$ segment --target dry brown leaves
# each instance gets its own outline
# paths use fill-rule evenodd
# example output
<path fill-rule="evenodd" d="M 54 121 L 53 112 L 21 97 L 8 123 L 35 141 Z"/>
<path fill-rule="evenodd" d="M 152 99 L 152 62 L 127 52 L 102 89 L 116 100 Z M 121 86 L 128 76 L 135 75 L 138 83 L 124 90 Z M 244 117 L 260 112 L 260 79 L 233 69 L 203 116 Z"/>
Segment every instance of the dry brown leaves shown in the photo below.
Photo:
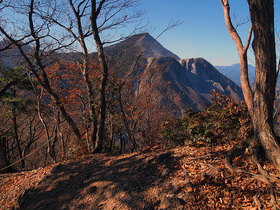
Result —
<path fill-rule="evenodd" d="M 226 146 L 220 147 L 218 146 L 214 148 L 203 148 L 195 151 L 192 147 L 187 149 L 193 153 L 190 152 L 182 158 L 178 158 L 180 162 L 177 167 L 181 167 L 182 170 L 179 169 L 173 173 L 172 180 L 177 179 L 177 181 L 189 179 L 189 186 L 192 187 L 182 188 L 180 196 L 184 198 L 186 202 L 184 206 L 185 209 L 258 209 L 258 207 L 262 209 L 271 209 L 272 205 L 270 202 L 270 188 L 265 183 L 254 178 L 247 174 L 239 174 L 231 173 L 225 166 L 224 156 L 225 152 L 229 150 L 231 146 Z M 256 165 L 252 161 L 249 154 L 246 154 L 235 159 L 233 164 L 244 170 L 258 174 Z M 278 174 L 279 176 L 279 171 L 271 164 L 266 161 L 264 167 L 269 173 Z M 274 183 L 274 190 L 276 198 L 278 198 L 278 204 L 280 201 L 280 189 L 278 184 Z M 176 153 L 180 156 L 180 152 Z"/>
<path fill-rule="evenodd" d="M 179 147 L 169 150 L 151 151 L 134 154 L 128 154 L 117 157 L 111 157 L 107 156 L 104 165 L 106 167 L 116 167 L 121 160 L 127 160 L 124 166 L 129 168 L 134 167 L 135 162 L 128 162 L 133 156 L 135 160 L 142 159 L 150 160 L 158 154 L 164 152 L 172 152 L 173 159 L 172 166 L 167 178 L 163 178 L 162 171 L 167 169 L 161 165 L 158 166 L 160 171 L 157 180 L 153 185 L 143 189 L 139 189 L 137 195 L 129 195 L 129 191 L 117 191 L 125 197 L 119 196 L 112 197 L 111 204 L 117 209 L 124 208 L 122 200 L 127 196 L 135 196 L 144 195 L 146 204 L 153 209 L 160 209 L 164 208 L 173 209 L 261 209 L 271 209 L 272 205 L 270 202 L 269 187 L 265 183 L 254 178 L 247 174 L 238 174 L 230 172 L 225 166 L 225 154 L 232 146 L 216 146 L 212 148 L 210 147 L 193 148 L 195 147 Z M 35 187 L 42 180 L 44 176 L 48 175 L 53 166 L 12 174 L 0 175 L 0 203 L 1 209 L 9 209 L 16 205 L 18 197 L 27 189 Z M 249 153 L 234 159 L 233 164 L 244 170 L 258 174 L 256 165 L 252 162 Z M 265 170 L 272 174 L 280 175 L 279 171 L 271 164 L 267 162 L 263 162 Z M 280 189 L 278 184 L 273 182 L 275 196 L 279 204 L 280 201 Z M 106 200 L 101 199 L 99 205 L 98 209 L 103 209 L 109 206 Z M 86 199 L 91 194 L 87 193 L 81 194 L 80 200 L 74 201 L 79 203 Z M 125 173 L 122 173 L 122 169 L 118 168 L 119 173 L 123 174 L 121 180 L 129 180 Z M 145 168 L 138 169 L 142 179 L 149 179 L 150 177 L 143 177 L 142 172 Z M 87 161 L 81 162 L 77 162 L 77 164 L 90 164 L 90 156 Z M 99 190 L 98 180 L 92 184 Z M 110 195 L 109 190 L 116 185 L 111 183 L 111 188 L 104 192 Z M 76 174 L 83 174 L 77 166 Z M 108 176 L 113 176 L 114 174 L 107 170 Z M 99 196 L 95 192 L 93 196 Z M 129 185 L 134 183 L 125 183 Z"/>
<path fill-rule="evenodd" d="M 0 208 L 1 210 L 12 209 L 16 204 L 19 196 L 22 194 L 27 190 L 36 186 L 45 176 L 49 174 L 50 170 L 52 169 L 54 165 L 50 165 L 50 166 L 44 168 L 40 168 L 36 170 L 19 172 L 17 173 L 8 174 L 4 174 L 0 175 Z"/>

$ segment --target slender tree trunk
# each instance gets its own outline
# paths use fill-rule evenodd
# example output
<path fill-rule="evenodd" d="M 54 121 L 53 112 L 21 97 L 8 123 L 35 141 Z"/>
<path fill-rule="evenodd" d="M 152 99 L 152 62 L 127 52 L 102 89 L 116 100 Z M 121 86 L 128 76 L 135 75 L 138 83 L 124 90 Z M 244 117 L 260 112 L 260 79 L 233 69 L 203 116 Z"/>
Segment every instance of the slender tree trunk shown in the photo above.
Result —
<path fill-rule="evenodd" d="M 247 52 L 250 44 L 252 33 L 252 27 L 251 25 L 246 45 L 244 46 L 242 43 L 241 39 L 233 25 L 231 21 L 230 14 L 230 7 L 228 1 L 229 0 L 221 0 L 222 6 L 223 6 L 225 23 L 228 31 L 231 37 L 235 43 L 239 56 L 240 64 L 240 78 L 241 86 L 246 104 L 249 111 L 252 115 L 253 103 L 253 96 L 252 91 L 249 80 L 248 73 L 248 63 Z"/>
<path fill-rule="evenodd" d="M 13 123 L 14 137 L 17 144 L 18 151 L 20 159 L 22 169 L 23 168 L 25 168 L 25 160 L 23 159 L 23 155 L 21 147 L 19 138 L 18 133 L 17 117 L 16 110 L 16 104 L 14 101 L 13 103 L 12 111 L 13 117 L 12 116 Z M 13 93 L 14 99 L 16 96 L 16 91 L 14 88 Z"/>
<path fill-rule="evenodd" d="M 57 124 L 54 129 L 55 129 L 54 138 L 53 143 L 51 140 L 49 143 L 48 151 L 54 163 L 57 163 L 57 159 L 55 150 L 56 144 L 58 141 L 58 131 Z"/>
<path fill-rule="evenodd" d="M 94 101 L 95 96 L 94 95 L 92 84 L 90 81 L 89 76 L 89 69 L 88 56 L 87 49 L 85 44 L 83 44 L 84 60 L 83 69 L 83 73 L 84 79 L 86 83 L 88 98 L 90 109 L 90 128 L 91 126 L 90 136 L 92 144 L 93 145 L 95 144 L 97 135 L 98 127 L 97 119 L 95 110 Z"/>
<path fill-rule="evenodd" d="M 29 152 L 31 146 L 34 142 L 35 141 L 34 136 L 32 130 L 32 123 L 34 119 L 36 117 L 33 117 L 33 119 L 30 119 L 29 126 L 29 140 L 23 151 L 23 155 L 21 156 L 25 157 L 26 157 L 26 156 Z"/>
<path fill-rule="evenodd" d="M 102 75 L 100 89 L 100 113 L 98 130 L 97 137 L 95 144 L 95 147 L 94 152 L 101 152 L 103 149 L 103 144 L 105 131 L 106 109 L 106 88 L 108 76 L 108 67 L 103 47 L 99 34 L 99 30 L 97 24 L 97 19 L 102 7 L 105 2 L 105 0 L 100 1 L 98 5 L 98 7 L 96 7 L 96 0 L 91 0 L 91 24 L 93 32 L 93 34 L 97 49 L 99 62 L 101 66 L 102 71 Z"/>
<path fill-rule="evenodd" d="M 19 139 L 18 132 L 17 119 L 15 111 L 15 108 L 13 108 L 13 121 L 14 137 L 15 138 L 17 145 L 17 147 L 20 159 L 22 169 L 23 168 L 25 168 L 25 160 L 23 158 L 22 151 Z"/>
<path fill-rule="evenodd" d="M 131 129 L 129 127 L 129 121 L 127 119 L 124 109 L 122 99 L 122 87 L 124 86 L 120 85 L 118 89 L 119 97 L 118 96 L 120 109 L 121 110 L 122 118 L 127 134 L 129 139 L 127 140 L 133 143 L 132 138 Z M 134 148 L 135 147 L 137 146 L 133 144 Z"/>
<path fill-rule="evenodd" d="M 60 113 L 59 111 L 57 112 L 56 121 L 57 127 L 60 138 L 61 144 L 61 149 L 62 155 L 61 159 L 64 160 L 66 155 L 65 152 L 65 143 L 64 136 L 60 128 L 61 121 L 60 118 Z"/>
<path fill-rule="evenodd" d="M 40 40 L 41 38 L 39 37 L 34 25 L 33 14 L 35 14 L 34 9 L 34 0 L 31 0 L 29 6 L 29 10 L 28 15 L 30 34 L 33 39 L 35 47 L 33 54 L 35 60 L 35 64 L 32 58 L 31 60 L 30 58 L 24 50 L 23 47 L 22 43 L 12 38 L 11 34 L 10 36 L 0 25 L 0 29 L 1 33 L 17 47 L 27 64 L 30 69 L 28 70 L 33 73 L 37 80 L 40 85 L 45 88 L 52 98 L 54 102 L 57 107 L 61 112 L 64 118 L 69 124 L 73 130 L 75 135 L 76 135 L 78 140 L 82 139 L 81 138 L 81 135 L 79 130 L 76 124 L 69 114 L 68 114 L 63 105 L 60 98 L 51 87 L 50 83 L 43 64 L 42 58 L 40 55 L 40 46 L 41 48 Z M 37 70 L 38 67 L 40 71 Z M 41 72 L 41 74 L 39 73 L 38 72 Z"/>

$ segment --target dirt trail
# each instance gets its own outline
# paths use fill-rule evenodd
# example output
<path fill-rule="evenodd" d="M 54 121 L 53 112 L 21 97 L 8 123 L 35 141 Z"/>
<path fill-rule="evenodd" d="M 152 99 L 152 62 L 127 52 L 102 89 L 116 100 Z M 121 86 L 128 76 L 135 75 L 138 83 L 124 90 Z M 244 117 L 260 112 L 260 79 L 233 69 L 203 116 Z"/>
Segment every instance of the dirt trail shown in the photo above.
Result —
<path fill-rule="evenodd" d="M 241 175 L 233 174 L 224 167 L 224 155 L 230 146 L 223 147 L 204 148 L 180 147 L 172 149 L 157 149 L 152 151 L 148 150 L 136 153 L 118 156 L 110 156 L 102 154 L 88 156 L 80 159 L 59 164 L 45 172 L 45 176 L 41 181 L 33 182 L 28 190 L 24 191 L 14 205 L 20 209 L 237 209 L 257 209 L 255 196 L 264 208 L 270 208 L 268 187 L 263 183 L 243 174 Z M 17 197 L 21 193 L 10 191 L 4 191 L 12 182 L 12 178 L 18 180 L 22 177 L 22 184 L 31 181 L 31 176 L 14 174 L 0 176 L 1 185 L 0 192 L 8 194 L 12 197 Z M 256 171 L 256 167 L 246 155 L 234 162 L 247 170 Z M 1 209 L 7 209 L 11 204 L 1 195 L 0 199 Z M 270 164 L 266 164 L 266 169 L 272 172 L 278 172 Z M 276 197 L 280 196 L 279 188 L 276 184 L 275 189 Z M 39 168 L 38 173 L 44 175 Z M 36 169 L 31 173 L 36 174 Z M 23 174 L 32 172 L 22 172 Z"/>

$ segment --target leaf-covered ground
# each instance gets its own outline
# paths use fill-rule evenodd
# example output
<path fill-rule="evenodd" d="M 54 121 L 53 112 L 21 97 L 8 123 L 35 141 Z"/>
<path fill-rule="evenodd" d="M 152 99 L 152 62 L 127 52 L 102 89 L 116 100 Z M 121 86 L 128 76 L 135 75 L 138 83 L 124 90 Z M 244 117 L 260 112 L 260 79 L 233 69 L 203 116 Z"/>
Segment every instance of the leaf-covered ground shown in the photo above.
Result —
<path fill-rule="evenodd" d="M 225 166 L 225 154 L 231 146 L 218 146 L 213 148 L 207 147 L 196 148 L 192 147 L 179 147 L 172 149 L 164 149 L 154 148 L 135 153 L 118 156 L 111 156 L 103 154 L 97 154 L 35 170 L 11 174 L 0 175 L 0 201 L 1 209 L 10 209 L 14 208 L 25 209 L 270 209 L 272 206 L 270 202 L 270 188 L 264 183 L 246 174 L 231 173 Z M 245 170 L 257 173 L 257 168 L 250 158 L 248 153 L 234 160 L 234 164 Z M 279 171 L 266 161 L 263 167 L 269 172 L 279 175 Z M 280 187 L 274 182 L 274 191 L 276 199 L 280 203 Z"/>

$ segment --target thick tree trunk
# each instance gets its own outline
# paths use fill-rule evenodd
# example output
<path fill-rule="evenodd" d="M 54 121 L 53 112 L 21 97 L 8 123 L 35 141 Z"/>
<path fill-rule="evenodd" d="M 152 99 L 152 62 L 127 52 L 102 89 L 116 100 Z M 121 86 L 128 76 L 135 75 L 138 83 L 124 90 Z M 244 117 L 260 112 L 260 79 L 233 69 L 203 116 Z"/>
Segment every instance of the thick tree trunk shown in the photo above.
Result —
<path fill-rule="evenodd" d="M 263 148 L 268 158 L 280 168 L 280 149 L 275 136 L 273 128 L 273 107 L 275 96 L 275 90 L 277 74 L 276 69 L 275 37 L 274 30 L 274 0 L 269 0 L 265 1 L 261 0 L 247 0 L 249 5 L 252 25 L 249 34 L 246 46 L 244 47 L 238 34 L 231 22 L 229 8 L 230 10 L 228 0 L 221 0 L 224 11 L 225 23 L 230 34 L 236 45 L 239 55 L 241 67 L 240 70 L 240 76 L 241 84 L 245 100 L 251 117 L 254 143 L 256 145 L 260 144 Z M 255 55 L 255 67 L 256 67 L 254 88 L 252 92 L 250 85 L 248 75 L 247 52 L 251 37 L 252 31 L 254 32 L 253 48 Z"/>
<path fill-rule="evenodd" d="M 254 36 L 253 44 L 253 48 L 255 55 L 255 67 L 256 67 L 254 88 L 253 101 L 253 112 L 251 116 L 252 120 L 254 136 L 256 140 L 258 139 L 268 158 L 280 168 L 280 148 L 276 140 L 273 128 L 273 106 L 275 97 L 276 75 L 276 58 L 275 45 L 274 22 L 274 0 L 269 0 L 265 1 L 261 0 L 248 0 Z"/>
<path fill-rule="evenodd" d="M 9 162 L 6 155 L 6 151 L 3 140 L 2 139 L 1 137 L 0 140 L 0 173 L 5 173 L 9 171 L 9 168 L 6 168 L 9 166 Z M 4 136 L 3 139 L 5 139 Z"/>

